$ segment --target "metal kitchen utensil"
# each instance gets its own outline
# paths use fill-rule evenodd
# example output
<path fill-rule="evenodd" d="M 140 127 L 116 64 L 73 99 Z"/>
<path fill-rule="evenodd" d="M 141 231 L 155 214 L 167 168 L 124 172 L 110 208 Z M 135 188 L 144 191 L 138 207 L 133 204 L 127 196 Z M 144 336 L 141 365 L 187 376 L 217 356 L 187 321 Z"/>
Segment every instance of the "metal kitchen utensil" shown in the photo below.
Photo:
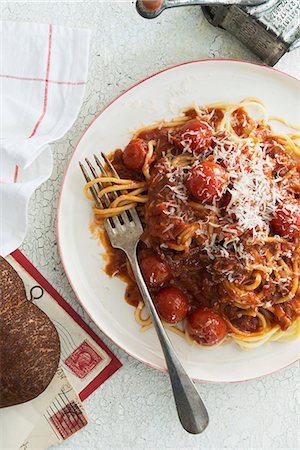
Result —
<path fill-rule="evenodd" d="M 203 1 L 197 0 L 137 0 L 136 5 L 137 10 L 142 17 L 150 19 L 155 18 L 161 14 L 165 9 L 176 7 L 196 5 L 201 6 L 214 5 L 218 6 L 223 5 L 232 5 L 232 4 L 241 6 L 246 5 L 250 6 L 262 4 L 269 0 L 201 0 Z"/>
<path fill-rule="evenodd" d="M 286 52 L 291 51 L 300 46 L 300 0 L 268 0 L 264 5 L 248 7 L 241 8 L 234 5 L 228 6 L 208 6 L 202 8 L 206 17 L 212 25 L 223 28 L 235 36 L 259 57 L 262 61 L 271 66 L 275 65 L 278 61 Z"/>
<path fill-rule="evenodd" d="M 109 237 L 112 246 L 125 252 L 132 268 L 137 284 L 150 314 L 165 357 L 177 410 L 180 421 L 185 430 L 193 434 L 198 434 L 203 432 L 207 427 L 209 420 L 207 411 L 195 386 L 180 362 L 167 334 L 155 307 L 140 270 L 136 251 L 138 242 L 143 231 L 141 222 L 135 208 L 131 208 L 128 213 L 124 212 L 111 218 L 105 220 L 104 227 Z M 84 160 L 89 168 L 85 168 L 83 164 L 79 163 L 80 167 L 87 182 L 91 181 L 91 178 L 97 178 L 100 176 L 108 176 L 108 171 L 111 176 L 119 178 L 118 174 L 109 160 L 102 152 L 104 163 L 102 164 L 98 157 L 94 155 L 95 162 L 98 167 L 97 171 L 87 158 Z M 89 188 L 94 200 L 97 208 L 106 208 L 110 206 L 111 201 L 110 194 L 114 198 L 118 197 L 118 193 L 106 194 L 100 199 L 98 196 L 98 190 L 103 185 L 99 182 Z"/>
<path fill-rule="evenodd" d="M 287 52 L 300 47 L 300 0 L 269 0 L 262 2 L 251 2 L 246 7 L 244 3 L 231 0 L 217 2 L 208 0 L 204 1 L 186 0 L 172 0 L 152 1 L 152 10 L 146 11 L 142 0 L 137 0 L 137 8 L 139 12 L 143 17 L 152 18 L 157 17 L 164 9 L 176 6 L 191 5 L 201 5 L 205 16 L 212 25 L 219 27 L 228 31 L 235 36 L 265 63 L 272 66 L 276 64 L 281 57 Z"/>

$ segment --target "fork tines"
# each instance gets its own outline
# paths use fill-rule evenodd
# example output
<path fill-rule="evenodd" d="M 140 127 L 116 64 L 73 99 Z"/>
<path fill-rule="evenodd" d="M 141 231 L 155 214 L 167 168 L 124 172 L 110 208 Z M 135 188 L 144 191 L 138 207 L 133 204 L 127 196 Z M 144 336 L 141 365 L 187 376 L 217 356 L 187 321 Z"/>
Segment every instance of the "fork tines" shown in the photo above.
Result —
<path fill-rule="evenodd" d="M 96 165 L 100 170 L 99 175 L 96 169 L 87 157 L 85 161 L 92 176 L 91 178 L 88 171 L 80 161 L 79 165 L 86 181 L 89 182 L 100 177 L 107 177 L 111 176 L 116 178 L 120 178 L 117 172 L 105 154 L 101 152 L 101 155 L 104 161 L 105 165 L 103 165 L 100 159 L 94 153 L 94 158 Z M 124 191 L 117 192 L 115 191 L 103 195 L 100 200 L 98 195 L 99 191 L 103 189 L 106 186 L 113 185 L 109 182 L 105 182 L 105 185 L 99 181 L 89 188 L 95 202 L 97 208 L 106 209 L 104 208 L 109 208 L 113 200 L 124 193 Z M 137 212 L 132 210 L 120 213 L 114 217 L 109 217 L 105 223 L 109 222 L 112 228 L 116 228 L 122 225 L 129 225 L 131 221 L 137 220 Z M 105 170 L 107 166 L 108 170 Z"/>
<path fill-rule="evenodd" d="M 93 177 L 95 179 L 102 176 L 107 178 L 109 175 L 101 162 L 98 157 L 94 153 L 94 157 L 96 164 L 100 170 L 100 175 L 95 168 L 88 158 L 85 158 L 85 161 L 92 175 L 91 179 L 87 171 L 81 162 L 79 162 L 80 167 L 85 178 L 87 182 L 91 181 Z M 104 185 L 100 182 L 97 182 L 96 184 L 90 187 L 90 191 L 93 197 L 98 208 L 105 208 L 110 206 L 111 201 L 108 195 L 106 194 L 102 197 L 104 201 L 101 201 L 98 196 L 99 189 L 103 189 Z M 106 156 L 103 158 L 108 166 L 110 170 L 113 168 L 113 176 L 118 177 L 118 175 Z M 118 196 L 116 192 L 113 192 L 114 199 Z M 106 183 L 109 185 L 112 183 Z M 109 164 L 107 164 L 108 160 Z"/>

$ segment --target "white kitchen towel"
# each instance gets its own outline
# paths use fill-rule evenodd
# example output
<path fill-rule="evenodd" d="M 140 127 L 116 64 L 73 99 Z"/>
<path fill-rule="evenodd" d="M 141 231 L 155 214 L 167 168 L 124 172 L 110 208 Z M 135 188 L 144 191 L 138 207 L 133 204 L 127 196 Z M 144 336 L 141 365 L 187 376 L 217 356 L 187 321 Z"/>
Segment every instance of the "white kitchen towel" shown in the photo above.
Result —
<path fill-rule="evenodd" d="M 27 212 L 28 201 L 35 189 L 50 176 L 52 169 L 52 158 L 49 143 L 62 137 L 74 123 L 81 106 L 87 79 L 90 31 L 85 29 L 76 29 L 44 24 L 13 22 L 0 22 L 0 193 L 0 255 L 5 256 L 20 246 L 26 234 Z"/>

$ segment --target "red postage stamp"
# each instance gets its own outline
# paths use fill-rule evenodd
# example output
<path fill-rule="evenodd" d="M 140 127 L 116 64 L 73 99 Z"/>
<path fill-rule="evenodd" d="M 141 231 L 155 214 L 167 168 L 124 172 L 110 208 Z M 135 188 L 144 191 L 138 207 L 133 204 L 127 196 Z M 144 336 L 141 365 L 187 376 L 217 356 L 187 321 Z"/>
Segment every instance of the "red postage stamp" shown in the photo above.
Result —
<path fill-rule="evenodd" d="M 91 346 L 85 339 L 80 345 L 77 349 L 75 349 L 71 355 L 69 355 L 65 361 L 65 363 L 72 371 L 78 378 L 82 379 L 88 375 L 103 359 Z"/>
<path fill-rule="evenodd" d="M 77 431 L 84 427 L 88 423 L 83 413 L 77 404 L 73 401 L 68 404 L 55 414 L 50 417 L 51 422 L 64 440 L 68 438 Z"/>

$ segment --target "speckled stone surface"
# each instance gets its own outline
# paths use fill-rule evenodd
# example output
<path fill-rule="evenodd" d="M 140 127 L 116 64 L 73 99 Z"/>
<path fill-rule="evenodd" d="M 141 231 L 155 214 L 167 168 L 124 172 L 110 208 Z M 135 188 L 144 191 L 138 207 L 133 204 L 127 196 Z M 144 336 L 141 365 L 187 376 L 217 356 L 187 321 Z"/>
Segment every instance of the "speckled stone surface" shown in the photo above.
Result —
<path fill-rule="evenodd" d="M 138 16 L 131 1 L 91 2 L 6 2 L 2 0 L 0 4 L 0 17 L 5 20 L 32 21 L 91 28 L 93 33 L 90 55 L 89 79 L 83 105 L 77 121 L 64 138 L 52 145 L 54 157 L 54 167 L 52 177 L 36 191 L 30 203 L 28 233 L 22 249 L 43 274 L 94 329 L 122 361 L 123 367 L 84 403 L 90 420 L 87 427 L 60 446 L 60 450 L 125 450 L 129 449 L 232 450 L 273 450 L 278 449 L 295 450 L 300 448 L 300 367 L 299 363 L 266 378 L 246 383 L 221 385 L 197 384 L 210 414 L 210 425 L 203 435 L 192 436 L 183 431 L 177 419 L 169 384 L 168 377 L 136 361 L 118 348 L 93 325 L 77 301 L 69 285 L 59 258 L 56 241 L 56 210 L 61 181 L 68 159 L 79 137 L 98 111 L 117 95 L 140 79 L 167 66 L 188 60 L 217 57 L 255 60 L 254 56 L 229 35 L 210 26 L 203 17 L 200 8 L 184 8 L 166 12 L 155 21 L 146 21 Z M 300 51 L 285 57 L 278 65 L 280 69 L 299 77 L 300 73 Z"/>

